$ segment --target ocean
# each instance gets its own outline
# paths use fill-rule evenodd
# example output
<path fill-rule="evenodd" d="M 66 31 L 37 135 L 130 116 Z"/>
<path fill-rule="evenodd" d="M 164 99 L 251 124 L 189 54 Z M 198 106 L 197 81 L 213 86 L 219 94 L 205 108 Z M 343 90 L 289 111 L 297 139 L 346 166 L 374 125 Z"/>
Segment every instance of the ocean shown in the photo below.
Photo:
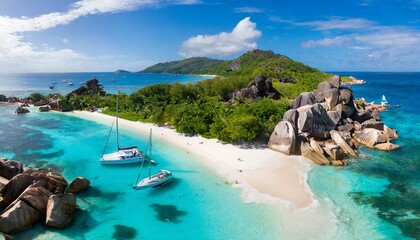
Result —
<path fill-rule="evenodd" d="M 241 190 L 224 183 L 223 179 L 199 163 L 193 156 L 174 146 L 154 138 L 154 158 L 159 163 L 156 169 L 171 169 L 175 176 L 175 181 L 161 189 L 137 191 L 131 189 L 139 172 L 139 166 L 101 166 L 98 161 L 103 149 L 110 126 L 100 122 L 93 122 L 56 112 L 40 113 L 33 107 L 30 114 L 22 115 L 13 114 L 17 105 L 0 104 L 0 156 L 18 160 L 31 167 L 49 167 L 61 172 L 69 181 L 78 176 L 83 176 L 91 180 L 91 189 L 78 195 L 78 204 L 81 208 L 72 227 L 62 230 L 53 230 L 39 224 L 32 230 L 14 236 L 18 239 L 232 239 L 420 239 L 420 227 L 419 134 L 420 128 L 417 122 L 420 115 L 420 105 L 415 103 L 416 90 L 420 89 L 420 73 L 338 73 L 366 80 L 368 84 L 352 86 L 356 97 L 364 97 L 368 101 L 379 102 L 383 94 L 392 105 L 400 106 L 381 113 L 382 120 L 390 127 L 398 130 L 399 138 L 394 142 L 403 148 L 389 152 L 383 152 L 361 147 L 360 153 L 372 159 L 350 159 L 350 166 L 343 168 L 313 165 L 308 177 L 308 182 L 317 199 L 317 203 L 306 209 L 295 209 L 286 204 L 278 210 L 268 204 L 249 203 L 243 199 Z M 22 87 L 7 88 L 8 93 L 23 96 L 36 87 L 48 92 L 48 84 L 55 74 L 43 75 L 44 82 L 35 84 L 29 74 L 24 74 L 26 80 L 19 80 Z M 136 143 L 144 150 L 149 136 L 135 134 L 123 128 L 120 133 L 122 145 Z M 103 73 L 108 76 L 115 89 L 123 89 L 117 84 L 125 80 L 112 82 L 113 73 Z M 134 91 L 139 87 L 138 82 L 132 81 L 128 91 Z M 3 88 L 6 84 L 0 80 L 0 93 L 5 92 Z M 87 81 L 92 74 L 85 74 L 82 81 Z M 156 79 L 170 78 L 157 74 Z M 61 77 L 57 77 L 57 91 L 59 87 Z M 193 76 L 174 75 L 180 78 Z M 101 81 L 100 73 L 95 75 Z"/>
<path fill-rule="evenodd" d="M 101 72 L 82 72 L 80 73 L 0 73 L 0 93 L 9 97 L 12 96 L 22 97 L 27 96 L 32 93 L 37 92 L 44 94 L 51 94 L 53 93 L 66 94 L 80 87 L 81 85 L 95 76 L 104 87 L 107 93 L 115 94 L 119 92 L 129 94 L 148 85 L 162 83 L 173 83 L 177 82 L 182 83 L 195 82 L 204 79 L 212 78 L 212 76 L 189 75 L 173 74 L 149 74 L 127 73 Z M 55 82 L 56 83 L 54 89 L 50 89 L 49 86 Z M 69 85 L 70 82 L 74 85 Z"/>

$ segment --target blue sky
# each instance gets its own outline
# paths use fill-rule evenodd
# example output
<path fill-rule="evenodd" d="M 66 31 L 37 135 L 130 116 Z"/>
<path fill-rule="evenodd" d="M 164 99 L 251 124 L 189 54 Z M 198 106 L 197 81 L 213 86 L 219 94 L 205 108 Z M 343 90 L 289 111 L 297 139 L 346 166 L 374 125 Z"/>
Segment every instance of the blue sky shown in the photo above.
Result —
<path fill-rule="evenodd" d="M 57 72 L 80 71 L 113 71 L 117 69 L 140 70 L 155 63 L 176 60 L 194 56 L 204 56 L 221 59 L 232 59 L 251 49 L 257 48 L 276 52 L 324 71 L 420 71 L 420 0 L 353 0 L 317 1 L 313 0 L 281 1 L 250 1 L 240 0 L 218 1 L 196 0 L 83 0 L 76 1 L 61 0 L 2 0 L 0 11 L 0 72 Z"/>

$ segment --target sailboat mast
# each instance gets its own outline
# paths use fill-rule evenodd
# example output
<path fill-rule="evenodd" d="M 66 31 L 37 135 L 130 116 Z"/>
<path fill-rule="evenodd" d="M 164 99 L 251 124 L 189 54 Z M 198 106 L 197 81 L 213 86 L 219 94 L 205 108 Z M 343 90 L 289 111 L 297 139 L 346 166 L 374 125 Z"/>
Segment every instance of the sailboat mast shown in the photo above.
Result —
<path fill-rule="evenodd" d="M 151 169 L 152 153 L 152 129 L 150 129 L 149 144 L 150 142 L 150 152 L 149 167 L 149 179 L 151 175 Z"/>
<path fill-rule="evenodd" d="M 118 122 L 118 107 L 119 109 L 118 102 L 118 97 L 117 95 L 116 104 L 116 132 L 117 148 L 117 152 L 118 152 L 120 148 L 119 147 L 119 129 L 118 125 L 119 127 Z"/>

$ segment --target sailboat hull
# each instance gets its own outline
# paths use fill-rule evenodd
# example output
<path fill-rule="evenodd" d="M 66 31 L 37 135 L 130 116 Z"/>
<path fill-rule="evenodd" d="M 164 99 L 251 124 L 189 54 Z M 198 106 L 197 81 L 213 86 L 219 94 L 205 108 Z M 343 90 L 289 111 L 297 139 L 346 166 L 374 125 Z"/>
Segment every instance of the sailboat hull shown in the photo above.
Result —
<path fill-rule="evenodd" d="M 120 150 L 117 152 L 112 153 L 103 155 L 103 156 L 100 160 L 101 165 L 102 164 L 124 164 L 137 163 L 141 162 L 145 160 L 144 156 L 136 149 L 135 148 L 131 149 L 128 149 Z"/>
<path fill-rule="evenodd" d="M 152 176 L 145 178 L 132 188 L 136 189 L 134 190 L 139 190 L 148 188 L 152 188 L 160 186 L 166 183 L 172 179 L 172 177 L 173 177 L 171 172 L 167 170 L 161 170 L 160 172 Z"/>

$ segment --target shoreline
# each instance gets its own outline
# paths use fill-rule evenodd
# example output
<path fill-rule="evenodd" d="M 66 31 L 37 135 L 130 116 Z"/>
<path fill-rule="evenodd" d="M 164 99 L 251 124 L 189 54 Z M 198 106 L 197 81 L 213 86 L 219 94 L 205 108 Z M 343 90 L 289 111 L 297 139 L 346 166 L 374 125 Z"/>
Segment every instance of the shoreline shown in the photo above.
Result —
<path fill-rule="evenodd" d="M 307 175 L 311 168 L 310 164 L 302 156 L 287 156 L 267 148 L 244 148 L 230 144 L 225 144 L 216 139 L 207 139 L 200 136 L 195 136 L 189 137 L 176 132 L 172 129 L 165 127 L 159 127 L 149 123 L 135 122 L 123 119 L 119 119 L 119 126 L 123 128 L 128 128 L 141 134 L 148 135 L 151 128 L 155 137 L 178 147 L 184 151 L 195 156 L 199 163 L 223 178 L 228 183 L 234 187 L 242 189 L 242 197 L 245 202 L 266 203 L 278 206 L 291 206 L 301 209 L 309 208 L 317 202 L 307 183 Z M 63 114 L 101 123 L 110 124 L 114 120 L 114 116 L 109 116 L 101 113 L 81 111 L 76 111 Z"/>

